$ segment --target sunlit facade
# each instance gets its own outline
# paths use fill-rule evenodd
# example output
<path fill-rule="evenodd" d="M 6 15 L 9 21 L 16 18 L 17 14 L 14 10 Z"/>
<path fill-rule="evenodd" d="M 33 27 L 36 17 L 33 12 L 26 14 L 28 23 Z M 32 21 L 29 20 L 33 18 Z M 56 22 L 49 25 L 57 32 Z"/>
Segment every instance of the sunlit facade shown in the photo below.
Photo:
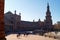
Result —
<path fill-rule="evenodd" d="M 49 4 L 47 4 L 47 10 L 46 14 L 45 19 L 46 20 L 42 21 L 40 19 L 36 22 L 32 21 L 34 22 L 24 21 L 21 20 L 21 13 L 19 13 L 20 15 L 17 15 L 16 13 L 16 9 L 13 15 L 13 13 L 9 11 L 6 13 L 5 14 L 4 18 L 5 17 L 4 19 L 5 23 L 5 29 L 13 32 L 18 31 L 24 30 L 22 31 L 27 30 L 34 30 L 39 29 L 40 31 L 40 29 L 48 31 L 51 31 L 53 27 L 52 24 L 52 18 L 51 13 L 49 8 Z"/>

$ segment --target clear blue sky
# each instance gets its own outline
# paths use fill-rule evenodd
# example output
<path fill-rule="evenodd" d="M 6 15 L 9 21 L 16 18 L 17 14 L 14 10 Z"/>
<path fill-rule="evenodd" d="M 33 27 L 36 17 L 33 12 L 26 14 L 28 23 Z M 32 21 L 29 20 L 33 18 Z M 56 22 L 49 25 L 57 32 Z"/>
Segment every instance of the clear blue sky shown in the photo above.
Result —
<path fill-rule="evenodd" d="M 21 20 L 29 21 L 33 21 L 33 19 L 36 21 L 38 21 L 39 18 L 41 21 L 44 21 L 46 14 L 47 6 L 47 2 L 49 2 L 51 14 L 52 16 L 53 23 L 57 23 L 55 22 L 60 21 L 60 0 L 5 0 L 5 13 L 9 11 L 11 11 L 13 14 L 16 9 L 18 16 L 20 12 L 21 14 Z"/>

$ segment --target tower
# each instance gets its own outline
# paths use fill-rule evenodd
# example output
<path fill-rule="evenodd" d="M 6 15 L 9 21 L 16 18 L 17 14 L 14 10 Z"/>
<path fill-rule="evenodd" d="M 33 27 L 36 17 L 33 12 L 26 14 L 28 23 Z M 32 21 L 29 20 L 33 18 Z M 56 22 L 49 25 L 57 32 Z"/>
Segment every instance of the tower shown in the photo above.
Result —
<path fill-rule="evenodd" d="M 14 12 L 14 25 L 13 32 L 16 32 L 17 26 L 16 28 L 17 24 L 17 18 L 16 9 Z"/>
<path fill-rule="evenodd" d="M 0 0 L 0 40 L 6 40 L 5 37 L 4 26 L 4 0 Z"/>
<path fill-rule="evenodd" d="M 52 19 L 51 15 L 49 3 L 47 3 L 47 7 L 46 16 L 45 25 L 47 29 L 47 30 L 51 30 L 52 28 L 52 21 L 51 17 Z"/>

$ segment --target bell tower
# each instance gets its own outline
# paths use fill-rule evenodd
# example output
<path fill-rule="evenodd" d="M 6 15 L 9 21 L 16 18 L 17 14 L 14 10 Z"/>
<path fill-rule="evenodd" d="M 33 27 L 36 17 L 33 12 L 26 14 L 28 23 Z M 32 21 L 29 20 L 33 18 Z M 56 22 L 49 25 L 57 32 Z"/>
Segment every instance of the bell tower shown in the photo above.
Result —
<path fill-rule="evenodd" d="M 52 25 L 52 18 L 51 20 L 52 16 L 51 15 L 49 3 L 47 3 L 47 7 L 46 16 L 45 25 L 49 31 L 50 29 L 51 31 Z"/>

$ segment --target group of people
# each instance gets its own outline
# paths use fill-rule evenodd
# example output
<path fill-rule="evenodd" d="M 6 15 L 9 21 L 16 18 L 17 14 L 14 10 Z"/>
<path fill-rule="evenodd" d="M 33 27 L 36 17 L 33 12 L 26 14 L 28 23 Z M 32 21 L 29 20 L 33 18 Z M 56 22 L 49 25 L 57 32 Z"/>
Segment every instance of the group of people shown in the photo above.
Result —
<path fill-rule="evenodd" d="M 24 36 L 28 36 L 30 34 L 28 33 L 23 33 Z M 17 35 L 17 39 L 20 35 L 21 37 L 21 33 L 18 33 Z"/>

